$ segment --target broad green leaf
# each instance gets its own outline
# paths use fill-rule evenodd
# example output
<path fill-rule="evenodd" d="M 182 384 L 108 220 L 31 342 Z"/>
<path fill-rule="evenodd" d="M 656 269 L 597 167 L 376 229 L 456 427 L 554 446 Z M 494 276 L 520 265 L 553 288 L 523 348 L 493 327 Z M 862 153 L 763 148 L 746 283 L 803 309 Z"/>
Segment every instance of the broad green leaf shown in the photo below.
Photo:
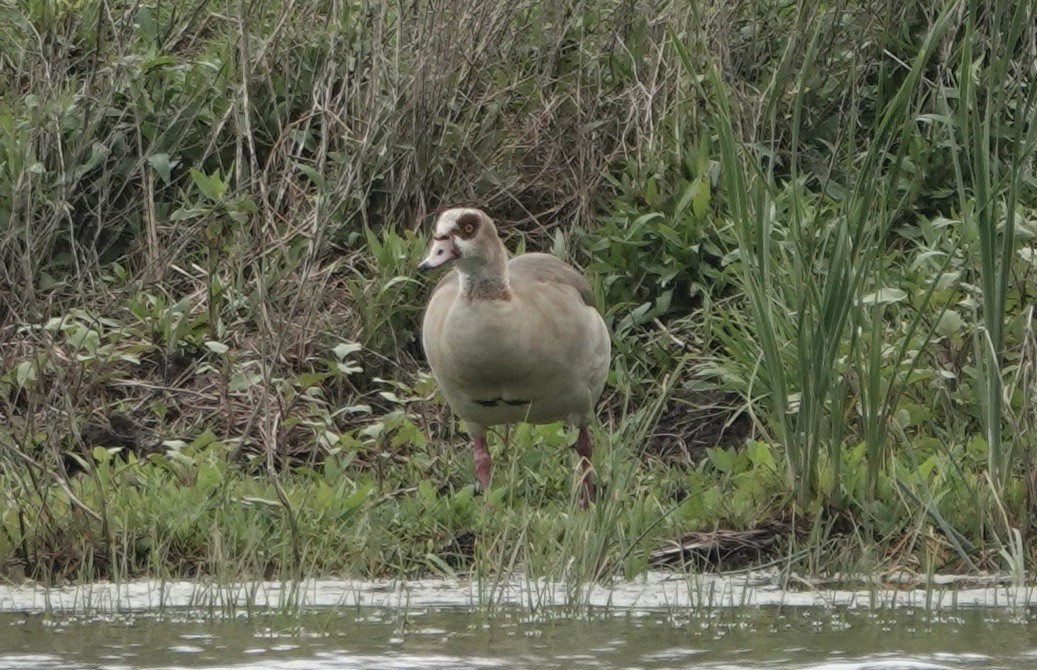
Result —
<path fill-rule="evenodd" d="M 147 159 L 149 164 L 159 175 L 163 182 L 168 183 L 171 177 L 171 172 L 172 164 L 168 153 L 159 153 L 151 155 Z"/>
<path fill-rule="evenodd" d="M 961 332 L 964 326 L 964 321 L 960 314 L 955 310 L 947 309 L 941 316 L 935 330 L 937 334 L 945 337 Z"/>
<path fill-rule="evenodd" d="M 37 380 L 37 371 L 34 362 L 30 360 L 27 360 L 20 363 L 16 369 L 16 382 L 19 387 L 24 387 L 27 382 Z"/>
<path fill-rule="evenodd" d="M 230 347 L 220 342 L 208 340 L 203 344 L 211 351 L 217 354 L 221 355 L 227 353 Z"/>
<path fill-rule="evenodd" d="M 208 175 L 196 169 L 190 169 L 190 176 L 205 198 L 213 202 L 221 200 L 227 191 L 228 184 L 219 177 L 218 172 Z"/>
<path fill-rule="evenodd" d="M 718 471 L 729 474 L 735 472 L 735 454 L 734 450 L 715 448 L 708 448 L 707 453 L 710 462 Z"/>
<path fill-rule="evenodd" d="M 228 390 L 235 392 L 241 391 L 254 386 L 260 383 L 263 377 L 258 373 L 250 373 L 240 370 L 233 373 L 228 383 Z"/>

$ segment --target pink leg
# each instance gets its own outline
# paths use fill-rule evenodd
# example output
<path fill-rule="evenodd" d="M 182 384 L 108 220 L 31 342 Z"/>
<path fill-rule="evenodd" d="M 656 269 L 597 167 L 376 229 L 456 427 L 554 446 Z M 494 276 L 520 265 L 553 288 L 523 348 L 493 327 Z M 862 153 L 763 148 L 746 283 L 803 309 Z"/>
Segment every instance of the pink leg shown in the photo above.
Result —
<path fill-rule="evenodd" d="M 595 489 L 592 477 L 592 473 L 591 456 L 593 447 L 589 429 L 585 427 L 580 429 L 574 447 L 580 458 L 580 463 L 582 471 L 581 484 L 582 482 L 582 489 L 580 499 L 580 506 L 586 508 L 590 502 L 594 497 Z"/>
<path fill-rule="evenodd" d="M 491 470 L 491 460 L 484 436 L 472 436 L 472 449 L 477 479 L 478 479 L 483 490 L 488 491 L 490 486 Z"/>

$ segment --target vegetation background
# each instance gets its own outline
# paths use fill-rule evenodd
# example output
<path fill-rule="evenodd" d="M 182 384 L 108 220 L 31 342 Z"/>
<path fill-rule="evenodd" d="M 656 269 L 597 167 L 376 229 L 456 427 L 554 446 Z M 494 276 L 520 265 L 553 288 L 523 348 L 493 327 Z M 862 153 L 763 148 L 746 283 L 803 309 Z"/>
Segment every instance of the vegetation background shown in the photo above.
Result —
<path fill-rule="evenodd" d="M 999 570 L 1023 580 L 1037 550 L 1037 340 L 1034 317 L 1037 216 L 1037 1 L 517 0 L 513 2 L 301 0 L 4 0 L 0 13 L 0 573 L 46 580 L 206 575 L 225 580 L 260 576 L 464 574 L 490 580 L 517 570 L 575 581 L 636 574 L 664 561 L 691 568 L 769 562 L 788 575 Z M 550 250 L 586 268 L 615 338 L 596 460 L 602 498 L 587 511 L 574 508 L 575 464 L 563 426 L 517 427 L 495 444 L 496 482 L 486 495 L 475 492 L 467 443 L 437 396 L 417 346 L 417 326 L 430 281 L 413 273 L 438 207 L 477 204 L 499 220 L 509 248 Z"/>

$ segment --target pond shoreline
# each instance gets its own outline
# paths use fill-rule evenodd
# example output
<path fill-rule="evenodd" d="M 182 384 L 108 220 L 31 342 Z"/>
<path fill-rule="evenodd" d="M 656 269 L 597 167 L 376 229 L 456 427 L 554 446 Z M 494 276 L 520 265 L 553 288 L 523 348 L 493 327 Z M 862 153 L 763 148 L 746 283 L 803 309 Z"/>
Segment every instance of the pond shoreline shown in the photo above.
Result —
<path fill-rule="evenodd" d="M 537 611 L 547 608 L 572 607 L 621 612 L 671 610 L 693 608 L 774 607 L 834 607 L 867 608 L 913 607 L 935 610 L 962 608 L 1027 608 L 1037 601 L 1037 584 L 1014 585 L 1008 575 L 979 576 L 939 575 L 930 578 L 928 584 L 914 580 L 912 575 L 884 576 L 882 581 L 865 577 L 842 578 L 823 581 L 794 578 L 789 582 L 796 590 L 779 586 L 780 574 L 776 571 L 760 571 L 748 573 L 687 575 L 653 570 L 638 579 L 610 584 L 575 585 L 521 576 L 485 580 L 441 579 L 392 580 L 307 579 L 300 582 L 260 581 L 221 584 L 198 581 L 135 580 L 117 583 L 101 582 L 73 586 L 47 587 L 34 583 L 18 586 L 0 585 L 0 613 L 59 613 L 158 612 L 168 609 L 202 609 L 230 615 L 241 610 L 344 607 L 397 609 L 517 607 Z"/>

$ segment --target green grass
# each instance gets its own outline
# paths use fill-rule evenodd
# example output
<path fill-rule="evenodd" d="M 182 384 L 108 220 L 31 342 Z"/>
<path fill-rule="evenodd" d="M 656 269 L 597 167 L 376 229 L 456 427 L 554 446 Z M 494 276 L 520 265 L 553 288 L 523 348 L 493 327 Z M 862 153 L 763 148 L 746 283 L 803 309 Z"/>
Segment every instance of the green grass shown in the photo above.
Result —
<path fill-rule="evenodd" d="M 691 532 L 774 528 L 780 540 L 759 557 L 796 572 L 872 571 L 899 564 L 920 570 L 1003 569 L 1023 578 L 1033 559 L 1037 503 L 1035 279 L 1037 118 L 1035 2 L 928 1 L 898 8 L 871 0 L 827 4 L 611 1 L 507 4 L 334 2 L 141 4 L 120 13 L 92 0 L 73 5 L 40 1 L 0 7 L 0 146 L 0 574 L 50 580 L 137 576 L 469 575 L 489 582 L 516 571 L 579 582 L 643 573 L 654 550 Z M 477 495 L 467 442 L 438 396 L 418 346 L 418 322 L 431 281 L 414 273 L 437 207 L 473 202 L 497 217 L 509 249 L 551 250 L 585 267 L 613 335 L 615 356 L 602 408 L 595 465 L 603 497 L 587 511 L 574 508 L 573 435 L 558 426 L 516 427 L 494 445 L 494 488 Z"/>

